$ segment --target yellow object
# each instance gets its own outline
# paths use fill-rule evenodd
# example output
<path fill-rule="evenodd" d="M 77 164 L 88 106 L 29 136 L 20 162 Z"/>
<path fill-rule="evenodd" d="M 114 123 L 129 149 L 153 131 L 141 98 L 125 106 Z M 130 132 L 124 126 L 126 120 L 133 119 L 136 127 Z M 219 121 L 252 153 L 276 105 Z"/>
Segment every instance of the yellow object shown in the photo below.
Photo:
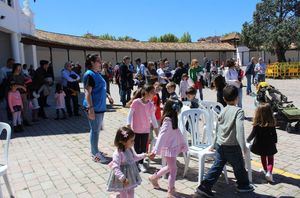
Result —
<path fill-rule="evenodd" d="M 293 62 L 287 63 L 289 62 L 284 62 L 278 63 L 280 62 L 276 62 L 271 64 L 270 63 L 267 67 L 266 72 L 266 77 L 269 78 L 280 78 L 284 79 L 289 78 L 300 78 L 300 62 Z"/>

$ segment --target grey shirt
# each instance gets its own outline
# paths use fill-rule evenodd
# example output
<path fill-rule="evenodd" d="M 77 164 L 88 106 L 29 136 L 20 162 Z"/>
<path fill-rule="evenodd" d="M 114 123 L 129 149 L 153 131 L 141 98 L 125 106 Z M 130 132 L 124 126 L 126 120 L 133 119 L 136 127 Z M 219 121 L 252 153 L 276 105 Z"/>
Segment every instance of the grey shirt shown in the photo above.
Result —
<path fill-rule="evenodd" d="M 216 143 L 220 145 L 225 145 L 230 146 L 239 145 L 244 152 L 246 148 L 244 130 L 244 112 L 241 108 L 231 105 L 227 105 L 220 114 L 219 117 L 217 125 L 216 134 L 216 135 L 214 139 L 214 144 Z"/>

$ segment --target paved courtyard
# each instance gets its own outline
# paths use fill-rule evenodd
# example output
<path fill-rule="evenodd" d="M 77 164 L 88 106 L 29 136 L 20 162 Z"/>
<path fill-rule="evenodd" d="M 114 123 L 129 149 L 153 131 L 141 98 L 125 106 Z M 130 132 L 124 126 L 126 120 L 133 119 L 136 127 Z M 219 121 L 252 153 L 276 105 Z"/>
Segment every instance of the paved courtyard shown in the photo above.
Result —
<path fill-rule="evenodd" d="M 9 151 L 9 177 L 14 193 L 15 197 L 22 198 L 33 197 L 37 198 L 48 197 L 80 197 L 84 198 L 93 197 L 109 197 L 116 194 L 109 194 L 106 190 L 106 182 L 110 171 L 107 165 L 103 165 L 92 162 L 89 152 L 89 136 L 87 120 L 85 116 L 68 118 L 67 120 L 54 121 L 55 113 L 55 109 L 50 107 L 46 109 L 50 119 L 46 120 L 42 120 L 31 127 L 27 127 L 24 133 L 13 134 Z M 300 134 L 294 133 L 288 133 L 284 131 L 278 130 L 278 152 L 275 156 L 274 184 L 269 184 L 265 182 L 263 175 L 259 172 L 260 166 L 259 158 L 252 154 L 253 182 L 255 189 L 254 193 L 240 194 L 235 192 L 235 180 L 231 169 L 228 165 L 229 173 L 229 184 L 226 184 L 223 176 L 219 179 L 213 190 L 217 192 L 215 197 L 300 197 L 300 154 L 299 150 Z M 101 133 L 99 142 L 100 148 L 110 156 L 115 149 L 113 145 L 114 134 L 119 127 L 125 124 L 128 109 L 121 108 L 117 94 L 117 88 L 114 84 L 111 89 L 116 103 L 110 111 L 105 114 L 104 129 Z M 179 197 L 195 197 L 194 192 L 197 186 L 197 160 L 192 160 L 187 176 L 182 178 L 183 161 L 183 157 L 178 157 L 178 172 L 176 184 L 176 188 L 179 193 Z M 142 185 L 136 188 L 136 197 L 166 197 L 166 190 L 153 190 L 147 179 L 150 174 L 156 171 L 160 166 L 160 159 L 150 162 L 149 172 L 141 174 L 143 180 Z M 300 80 L 267 80 L 285 94 L 293 101 L 300 108 L 300 92 L 298 88 Z M 243 101 L 247 117 L 252 117 L 254 110 L 253 97 L 244 95 Z M 216 93 L 205 88 L 204 93 L 205 100 L 216 100 Z M 247 120 L 245 123 L 246 133 L 249 134 L 251 129 L 251 123 Z M 2 178 L 0 181 L 5 197 L 9 197 L 3 183 Z M 161 183 L 163 188 L 167 190 L 167 180 L 162 178 Z M 207 169 L 211 166 L 211 162 L 205 164 Z M 1 107 L 1 117 L 5 112 Z M 53 101 L 49 102 L 53 107 Z"/>

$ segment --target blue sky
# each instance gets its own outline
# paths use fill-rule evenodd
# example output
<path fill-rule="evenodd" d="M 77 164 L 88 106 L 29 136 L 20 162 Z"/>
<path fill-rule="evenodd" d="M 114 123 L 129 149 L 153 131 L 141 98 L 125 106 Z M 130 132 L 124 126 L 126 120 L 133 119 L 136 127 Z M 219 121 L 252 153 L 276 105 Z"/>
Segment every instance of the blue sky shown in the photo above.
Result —
<path fill-rule="evenodd" d="M 179 37 L 185 32 L 189 32 L 192 36 L 192 40 L 195 41 L 199 38 L 208 36 L 219 35 L 234 31 L 240 31 L 243 23 L 252 20 L 252 15 L 256 4 L 259 0 L 183 0 L 36 0 L 36 3 L 31 2 L 32 9 L 35 14 L 35 20 L 36 28 L 48 31 L 76 35 L 82 35 L 88 32 L 98 35 L 108 33 L 117 37 L 127 35 L 142 41 L 146 41 L 150 36 L 159 36 L 166 33 L 173 33 Z"/>

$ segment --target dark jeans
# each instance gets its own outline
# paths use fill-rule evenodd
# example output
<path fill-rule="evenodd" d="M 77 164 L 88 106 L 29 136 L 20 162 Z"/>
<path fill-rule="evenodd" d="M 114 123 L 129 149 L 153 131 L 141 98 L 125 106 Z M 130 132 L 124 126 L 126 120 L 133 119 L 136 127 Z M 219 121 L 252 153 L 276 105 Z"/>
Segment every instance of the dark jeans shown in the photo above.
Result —
<path fill-rule="evenodd" d="M 149 134 L 148 133 L 144 134 L 135 133 L 135 139 L 134 148 L 137 154 L 144 153 L 146 153 L 147 149 L 147 146 Z M 143 159 L 138 162 L 138 163 L 143 164 Z"/>
<path fill-rule="evenodd" d="M 124 108 L 125 107 L 127 102 L 130 100 L 131 96 L 131 89 L 126 89 L 128 90 L 121 89 L 120 93 L 121 97 L 121 101 Z"/>
<path fill-rule="evenodd" d="M 252 92 L 251 87 L 251 82 L 252 74 L 248 74 L 246 75 L 247 81 L 247 90 L 246 88 L 247 94 L 250 94 Z"/>
<path fill-rule="evenodd" d="M 213 187 L 213 186 L 217 181 L 219 177 L 222 172 L 224 165 L 228 162 L 233 168 L 234 174 L 237 180 L 237 183 L 238 187 L 242 188 L 248 186 L 249 184 L 248 176 L 246 170 L 245 171 L 244 161 L 242 153 L 240 146 L 223 146 L 217 145 L 216 148 L 216 157 L 215 161 L 213 165 L 208 172 L 204 179 L 201 183 L 201 185 L 203 185 L 210 189 Z"/>
<path fill-rule="evenodd" d="M 72 116 L 74 112 L 74 115 L 78 115 L 79 108 L 78 105 L 78 95 L 71 95 L 71 92 L 67 89 L 65 87 L 64 92 L 66 93 L 65 100 L 66 108 L 69 116 Z M 72 111 L 71 100 L 73 104 L 73 109 Z"/>

